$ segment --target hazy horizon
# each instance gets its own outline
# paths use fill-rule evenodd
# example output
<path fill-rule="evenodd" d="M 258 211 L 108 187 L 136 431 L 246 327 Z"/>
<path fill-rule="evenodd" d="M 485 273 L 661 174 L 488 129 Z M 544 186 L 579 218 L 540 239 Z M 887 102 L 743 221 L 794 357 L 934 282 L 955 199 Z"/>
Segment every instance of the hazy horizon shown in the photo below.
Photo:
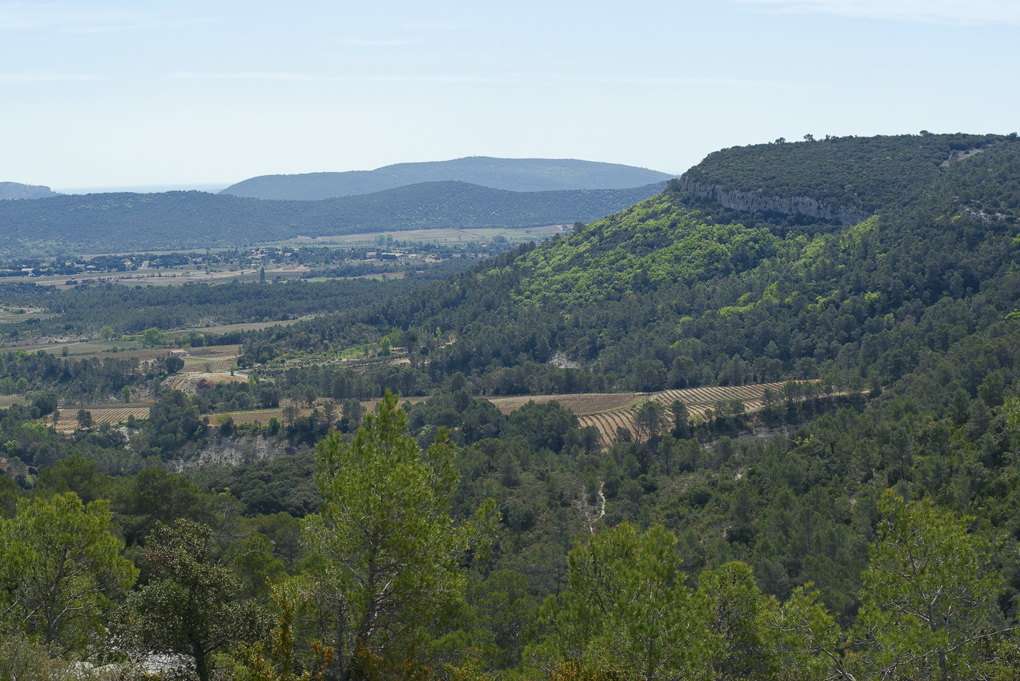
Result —
<path fill-rule="evenodd" d="M 217 193 L 224 189 L 239 183 L 260 176 L 252 176 L 229 182 L 203 183 L 189 183 L 142 185 L 124 185 L 62 188 L 58 187 L 48 187 L 53 191 L 61 194 L 84 195 L 95 193 L 117 193 L 121 192 L 136 193 L 157 193 L 175 191 L 201 191 L 211 193 Z M 345 172 L 351 171 L 312 171 L 308 173 L 293 173 L 287 175 L 301 175 L 318 173 Z M 645 168 L 645 170 L 652 170 L 678 176 L 684 171 L 673 173 L 663 170 Z M 352 172 L 368 172 L 381 169 L 381 168 L 356 169 Z M 586 159 L 540 159 L 553 161 L 562 160 L 588 160 Z M 451 161 L 460 159 L 442 159 L 437 162 Z M 269 176 L 285 174 L 273 173 Z"/>
<path fill-rule="evenodd" d="M 78 3 L 0 4 L 0 88 L 5 102 L 0 119 L 7 136 L 0 172 L 3 180 L 68 189 L 224 186 L 260 175 L 363 170 L 399 163 L 481 156 L 508 158 L 577 158 L 680 173 L 716 149 L 786 138 L 937 132 L 1015 132 L 1020 93 L 1008 86 L 1020 57 L 1020 5 L 1002 0 L 806 0 L 728 0 L 716 3 L 526 3 L 508 7 L 455 1 L 342 7 L 320 1 L 284 6 L 220 0 L 166 4 L 88 0 Z"/>
<path fill-rule="evenodd" d="M 61 194 L 82 195 L 97 193 L 158 193 L 174 191 L 201 191 L 211 193 L 217 193 L 234 183 L 201 183 L 195 184 L 184 183 L 180 184 L 135 185 L 119 186 L 81 187 L 68 188 L 64 187 L 49 187 L 53 191 Z"/>

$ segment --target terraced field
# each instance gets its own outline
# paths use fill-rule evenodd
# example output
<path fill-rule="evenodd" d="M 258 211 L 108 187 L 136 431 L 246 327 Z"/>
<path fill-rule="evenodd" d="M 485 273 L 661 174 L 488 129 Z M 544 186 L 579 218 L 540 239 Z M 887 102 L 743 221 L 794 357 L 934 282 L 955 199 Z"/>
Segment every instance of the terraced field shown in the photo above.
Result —
<path fill-rule="evenodd" d="M 598 427 L 604 443 L 608 443 L 614 438 L 618 428 L 623 427 L 634 432 L 634 416 L 643 401 L 650 400 L 667 407 L 675 400 L 683 402 L 691 413 L 703 418 L 706 409 L 714 409 L 717 401 L 741 400 L 747 413 L 762 409 L 762 397 L 765 390 L 770 389 L 778 395 L 785 383 L 771 383 L 728 387 L 710 387 L 680 390 L 671 390 L 642 395 L 638 394 L 626 394 L 631 396 L 630 401 L 617 407 L 604 410 L 586 408 L 576 409 L 581 427 L 592 426 Z M 561 396 L 567 398 L 572 396 Z"/>
<path fill-rule="evenodd" d="M 126 422 L 129 416 L 134 416 L 136 420 L 148 418 L 150 407 L 141 405 L 133 406 L 107 407 L 91 407 L 87 410 L 91 412 L 93 421 L 97 424 L 104 423 L 116 424 Z M 77 410 L 69 407 L 61 411 L 62 417 L 55 427 L 58 432 L 65 433 L 73 432 L 77 427 Z"/>

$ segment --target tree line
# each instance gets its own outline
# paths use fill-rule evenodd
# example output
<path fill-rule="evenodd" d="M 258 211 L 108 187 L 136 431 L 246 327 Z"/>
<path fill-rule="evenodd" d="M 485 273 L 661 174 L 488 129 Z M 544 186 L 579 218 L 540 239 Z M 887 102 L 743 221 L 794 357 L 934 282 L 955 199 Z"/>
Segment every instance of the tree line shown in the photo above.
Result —
<path fill-rule="evenodd" d="M 688 470 L 666 474 L 662 458 L 676 429 L 620 440 L 603 453 L 584 450 L 574 417 L 556 405 L 533 405 L 509 416 L 496 416 L 481 402 L 451 395 L 405 411 L 390 394 L 354 433 L 329 432 L 300 478 L 312 482 L 319 499 L 312 513 L 256 513 L 207 476 L 201 485 L 157 468 L 111 477 L 76 455 L 42 471 L 30 495 L 0 477 L 0 628 L 0 669 L 72 674 L 65 661 L 79 655 L 129 670 L 149 652 L 185 655 L 198 678 L 393 678 L 587 678 L 680 679 L 860 678 L 1005 679 L 1017 674 L 1011 520 L 991 509 L 1009 509 L 1016 491 L 994 483 L 1015 474 L 1013 459 L 992 462 L 970 510 L 949 470 L 941 488 L 930 476 L 937 447 L 955 450 L 942 466 L 962 466 L 970 447 L 984 447 L 969 427 L 950 416 L 934 425 L 948 431 L 920 445 L 922 453 L 909 463 L 895 458 L 901 437 L 857 405 L 806 423 L 794 434 L 741 444 L 719 442 Z M 904 397 L 877 396 L 877 412 L 909 429 L 929 417 L 903 410 Z M 857 475 L 815 471 L 814 459 L 826 466 L 871 467 L 883 484 L 872 485 Z M 592 471 L 593 464 L 603 469 L 579 497 L 563 485 L 572 470 Z M 605 479 L 613 465 L 644 489 L 608 491 Z M 1020 424 L 1020 405 L 1013 400 L 1000 410 L 1011 438 Z M 852 442 L 854 437 L 890 453 L 870 462 Z M 777 576 L 797 562 L 806 573 L 784 584 Z M 489 420 L 501 436 L 483 428 L 463 433 L 464 424 Z M 679 481 L 689 493 L 655 493 Z M 528 506 L 549 517 L 527 520 Z M 442 419 L 455 424 L 458 445 Z M 894 470 L 905 475 L 889 487 Z"/>

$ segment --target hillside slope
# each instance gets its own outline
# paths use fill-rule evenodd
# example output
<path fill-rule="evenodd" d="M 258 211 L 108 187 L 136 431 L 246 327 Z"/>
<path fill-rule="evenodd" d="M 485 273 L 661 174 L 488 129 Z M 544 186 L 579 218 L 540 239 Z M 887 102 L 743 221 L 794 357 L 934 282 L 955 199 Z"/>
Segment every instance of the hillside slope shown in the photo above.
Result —
<path fill-rule="evenodd" d="M 775 143 L 725 149 L 711 154 L 680 178 L 682 190 L 719 202 L 726 207 L 748 212 L 769 212 L 803 215 L 847 224 L 857 222 L 881 210 L 907 206 L 921 198 L 921 192 L 935 183 L 950 163 L 968 154 L 979 153 L 997 144 L 1016 142 L 1016 136 L 978 135 L 943 135 L 924 134 L 864 138 L 846 137 L 799 143 Z"/>
<path fill-rule="evenodd" d="M 223 453 L 228 429 L 308 447 L 332 429 L 351 433 L 366 403 L 389 389 L 406 397 L 408 433 L 424 446 L 449 432 L 459 480 L 449 494 L 453 516 L 467 521 L 486 498 L 500 510 L 491 554 L 471 556 L 470 590 L 448 629 L 457 647 L 469 637 L 482 643 L 471 664 L 516 678 L 547 679 L 550 660 L 572 660 L 582 644 L 611 675 L 636 669 L 613 642 L 587 626 L 600 617 L 581 606 L 616 588 L 629 612 L 605 620 L 626 633 L 655 615 L 655 630 L 719 624 L 729 632 L 707 674 L 723 678 L 1017 678 L 1020 607 L 1020 399 L 1020 215 L 1020 143 L 993 137 L 978 152 L 900 164 L 895 183 L 876 180 L 873 167 L 844 161 L 918 141 L 882 138 L 789 146 L 791 163 L 732 168 L 732 192 L 772 192 L 837 206 L 855 185 L 866 218 L 858 223 L 772 210 L 743 211 L 685 191 L 682 183 L 564 237 L 521 247 L 402 296 L 244 336 L 245 379 L 192 397 L 166 390 L 130 442 L 103 428 L 58 442 L 55 429 L 30 424 L 45 407 L 47 382 L 72 397 L 97 390 L 98 381 L 138 375 L 131 388 L 159 385 L 160 360 L 141 371 L 115 356 L 83 363 L 41 352 L 7 352 L 0 359 L 4 392 L 30 381 L 32 406 L 12 405 L 4 415 L 4 454 L 28 487 L 27 466 L 43 467 L 74 451 L 119 474 L 192 458 L 203 441 Z M 210 496 L 251 517 L 272 545 L 255 566 L 286 559 L 299 571 L 307 564 L 293 518 L 317 511 L 312 456 L 299 454 L 246 465 L 192 470 Z M 239 314 L 268 286 L 256 284 L 174 293 L 127 289 L 80 293 L 80 312 L 117 302 L 236 294 Z M 938 616 L 956 641 L 949 670 L 936 667 L 946 639 L 921 624 L 948 593 L 956 614 Z M 607 390 L 595 412 L 608 418 L 581 421 L 565 407 Z M 285 400 L 291 409 L 244 415 L 247 404 Z M 88 492 L 99 489 L 94 476 L 62 475 Z M 307 282 L 293 299 L 309 301 L 326 286 Z M 482 398 L 510 394 L 511 414 Z M 699 589 L 656 600 L 669 587 L 683 583 Z M 666 601 L 699 604 L 697 612 L 659 608 Z M 115 519 L 135 534 L 143 522 L 118 513 Z M 57 489 L 43 470 L 36 494 Z M 273 284 L 266 293 L 284 302 L 291 292 Z M 704 629 L 697 642 L 713 650 L 712 632 Z M 126 479 L 117 489 L 142 488 Z"/>
<path fill-rule="evenodd" d="M 250 341 L 304 350 L 366 342 L 371 334 L 413 328 L 448 330 L 455 341 L 429 349 L 428 368 L 411 384 L 422 390 L 456 372 L 467 374 L 482 393 L 568 392 L 606 389 L 647 391 L 715 384 L 727 385 L 829 375 L 844 384 L 868 380 L 895 381 L 915 370 L 934 343 L 943 353 L 954 343 L 1000 320 L 1016 309 L 1020 267 L 1014 266 L 1019 145 L 1002 137 L 985 152 L 906 179 L 905 190 L 920 197 L 905 207 L 890 206 L 889 194 L 865 197 L 864 205 L 881 212 L 857 225 L 841 227 L 830 222 L 792 223 L 785 218 L 742 213 L 693 196 L 672 182 L 669 190 L 574 234 L 491 261 L 421 292 L 348 316 L 296 325 L 272 337 Z M 561 369 L 549 361 L 559 353 L 583 369 Z M 865 185 L 868 173 L 849 167 L 843 175 Z M 773 181 L 796 187 L 795 179 L 777 174 Z M 825 142 L 795 146 L 826 148 Z M 958 321 L 964 309 L 969 322 Z"/>
<path fill-rule="evenodd" d="M 890 488 L 907 500 L 928 499 L 955 514 L 978 516 L 974 531 L 1001 537 L 1003 549 L 987 563 L 1004 618 L 1016 618 L 1020 579 L 1015 560 L 1020 494 L 1016 420 L 1019 406 L 1006 401 L 1020 390 L 1020 144 L 1010 137 L 991 138 L 978 154 L 906 157 L 888 182 L 882 178 L 893 166 L 845 162 L 877 151 L 895 160 L 894 148 L 952 141 L 924 136 L 795 144 L 778 153 L 789 163 L 760 163 L 750 150 L 729 150 L 691 173 L 722 178 L 719 159 L 753 156 L 750 167 L 735 162 L 726 175 L 733 191 L 771 193 L 860 208 L 871 216 L 857 223 L 770 211 L 747 212 L 692 194 L 677 181 L 665 192 L 567 236 L 500 256 L 396 300 L 248 336 L 240 361 L 287 392 L 309 389 L 334 400 L 378 397 L 386 388 L 406 396 L 439 394 L 428 421 L 413 412 L 412 423 L 442 424 L 470 437 L 497 438 L 467 406 L 475 396 L 677 391 L 704 387 L 778 383 L 756 423 L 745 414 L 752 401 L 719 399 L 712 405 L 659 413 L 670 425 L 654 425 L 656 408 L 602 423 L 590 438 L 615 436 L 606 451 L 561 440 L 513 449 L 489 438 L 464 454 L 465 496 L 493 489 L 521 538 L 550 508 L 539 494 L 517 487 L 529 471 L 537 488 L 554 495 L 564 488 L 556 470 L 582 476 L 589 500 L 604 492 L 606 527 L 630 519 L 644 527 L 661 523 L 679 536 L 677 551 L 689 576 L 736 559 L 753 566 L 756 585 L 783 600 L 798 586 L 812 582 L 830 611 L 848 625 L 859 615 L 863 573 L 881 516 L 878 499 Z M 332 349 L 377 343 L 385 335 L 412 348 L 411 363 L 381 362 L 358 370 L 326 361 Z M 520 418 L 552 419 L 530 404 Z M 760 440 L 762 426 L 777 430 Z"/>
<path fill-rule="evenodd" d="M 370 171 L 326 172 L 291 175 L 268 175 L 248 179 L 224 189 L 219 193 L 252 198 L 287 200 L 314 200 L 371 193 L 424 182 L 460 181 L 491 188 L 520 192 L 592 189 L 627 189 L 666 181 L 672 176 L 661 172 L 624 165 L 568 159 L 507 159 L 484 157 L 468 157 L 449 161 L 395 164 Z"/>
<path fill-rule="evenodd" d="M 245 246 L 300 236 L 325 236 L 357 233 L 440 228 L 510 228 L 592 221 L 620 210 L 662 190 L 662 184 L 622 190 L 590 190 L 539 192 L 511 192 L 457 182 L 439 182 L 414 185 L 366 195 L 315 201 L 269 201 L 200 192 L 172 192 L 160 194 L 101 194 L 55 197 L 46 201 L 13 201 L 0 203 L 0 257 L 7 258 L 70 251 L 93 253 Z"/>

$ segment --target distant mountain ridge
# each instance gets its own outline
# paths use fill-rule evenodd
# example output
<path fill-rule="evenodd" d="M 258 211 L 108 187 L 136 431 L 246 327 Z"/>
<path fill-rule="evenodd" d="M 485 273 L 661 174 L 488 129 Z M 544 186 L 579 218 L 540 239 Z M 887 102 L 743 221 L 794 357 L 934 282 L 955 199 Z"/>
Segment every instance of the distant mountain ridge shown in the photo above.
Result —
<path fill-rule="evenodd" d="M 0 200 L 36 199 L 53 197 L 60 195 L 46 186 L 31 185 L 13 182 L 0 182 Z"/>
<path fill-rule="evenodd" d="M 343 197 L 319 201 L 290 201 L 262 200 L 194 191 L 153 194 L 119 193 L 59 196 L 46 201 L 0 201 L 0 258 L 23 257 L 31 253 L 50 255 L 61 250 L 90 253 L 246 246 L 300 236 L 320 237 L 344 234 L 443 228 L 512 228 L 594 221 L 662 192 L 665 181 L 633 189 L 532 192 L 512 192 L 458 182 L 435 182 L 418 184 L 360 196 Z"/>
<path fill-rule="evenodd" d="M 396 164 L 369 171 L 325 172 L 290 175 L 268 175 L 248 179 L 224 189 L 219 193 L 252 198 L 287 200 L 316 200 L 372 193 L 425 182 L 459 181 L 490 188 L 519 192 L 597 189 L 628 189 L 665 181 L 675 176 L 666 173 L 625 165 L 569 159 L 506 159 L 477 156 L 446 161 Z"/>

